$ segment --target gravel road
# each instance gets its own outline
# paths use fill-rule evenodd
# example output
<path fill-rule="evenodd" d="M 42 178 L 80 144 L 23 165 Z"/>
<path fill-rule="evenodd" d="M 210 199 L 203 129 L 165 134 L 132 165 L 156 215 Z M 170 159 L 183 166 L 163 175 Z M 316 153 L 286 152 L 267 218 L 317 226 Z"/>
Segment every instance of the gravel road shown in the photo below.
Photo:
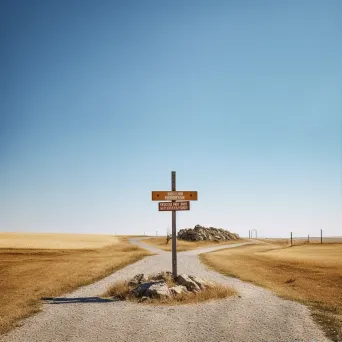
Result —
<path fill-rule="evenodd" d="M 199 261 L 198 254 L 227 247 L 216 247 L 206 248 L 178 253 L 178 273 L 192 274 L 231 286 L 236 289 L 240 296 L 206 303 L 176 306 L 153 306 L 127 302 L 101 300 L 98 296 L 102 294 L 111 283 L 123 279 L 128 279 L 138 273 L 152 273 L 171 269 L 171 254 L 146 245 L 133 238 L 131 242 L 159 254 L 147 257 L 118 271 L 98 282 L 81 288 L 61 298 L 56 298 L 44 304 L 41 312 L 23 321 L 21 326 L 0 337 L 0 342 L 84 342 L 102 341 L 139 342 L 167 341 L 226 342 L 259 342 L 264 341 L 271 342 L 282 341 L 286 342 L 303 341 L 308 342 L 329 341 L 313 321 L 307 308 L 295 302 L 281 299 L 264 289 L 233 278 L 226 277 L 208 269 Z M 234 248 L 243 244 L 235 244 L 228 247 Z"/>

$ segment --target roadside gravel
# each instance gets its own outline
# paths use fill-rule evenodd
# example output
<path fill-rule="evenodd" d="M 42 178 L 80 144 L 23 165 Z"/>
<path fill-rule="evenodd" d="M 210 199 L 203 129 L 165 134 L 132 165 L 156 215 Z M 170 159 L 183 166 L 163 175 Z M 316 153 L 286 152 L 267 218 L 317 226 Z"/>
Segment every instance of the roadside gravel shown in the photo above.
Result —
<path fill-rule="evenodd" d="M 43 311 L 23 321 L 22 325 L 5 335 L 0 336 L 0 342 L 70 342 L 121 341 L 132 342 L 149 341 L 216 342 L 220 341 L 245 342 L 274 342 L 278 341 L 289 342 L 299 341 L 312 342 L 329 341 L 311 318 L 309 310 L 304 306 L 295 302 L 281 299 L 264 289 L 241 281 L 237 279 L 224 276 L 208 269 L 199 261 L 198 254 L 224 248 L 235 248 L 244 244 L 238 244 L 205 248 L 178 253 L 178 273 L 192 274 L 233 287 L 240 295 L 228 299 L 177 306 L 152 306 L 128 302 L 112 301 L 102 301 L 98 297 L 115 281 L 128 279 L 139 273 L 152 273 L 171 269 L 171 253 L 160 250 L 142 243 L 136 239 L 131 239 L 132 243 L 159 254 L 147 257 L 118 271 L 98 282 L 81 288 L 59 299 L 52 300 L 43 305 Z"/>

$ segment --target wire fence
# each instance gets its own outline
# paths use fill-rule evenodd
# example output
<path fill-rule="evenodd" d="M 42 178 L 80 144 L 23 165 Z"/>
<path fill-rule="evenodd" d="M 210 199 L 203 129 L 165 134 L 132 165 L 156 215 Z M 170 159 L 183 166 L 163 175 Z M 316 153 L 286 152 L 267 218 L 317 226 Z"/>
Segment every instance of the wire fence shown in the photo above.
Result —
<path fill-rule="evenodd" d="M 311 236 L 309 235 L 304 237 L 296 236 L 295 237 L 293 233 L 290 233 L 290 236 L 288 240 L 288 244 L 291 246 L 294 246 L 306 244 L 313 244 L 342 243 L 342 237 L 325 237 L 323 234 L 318 236 Z"/>
<path fill-rule="evenodd" d="M 306 236 L 297 236 L 291 231 L 288 238 L 272 238 L 262 237 L 258 238 L 256 230 L 249 230 L 249 239 L 254 239 L 263 240 L 267 241 L 290 246 L 295 246 L 307 244 L 313 244 L 342 243 L 342 236 L 336 237 L 325 237 L 322 229 L 319 235 L 314 236 L 310 236 L 310 233 Z"/>

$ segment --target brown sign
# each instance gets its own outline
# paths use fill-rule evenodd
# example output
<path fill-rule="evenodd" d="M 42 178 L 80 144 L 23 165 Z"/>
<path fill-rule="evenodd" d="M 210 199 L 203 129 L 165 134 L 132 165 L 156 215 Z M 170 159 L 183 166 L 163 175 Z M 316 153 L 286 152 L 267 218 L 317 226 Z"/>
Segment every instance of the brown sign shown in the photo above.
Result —
<path fill-rule="evenodd" d="M 190 202 L 188 201 L 182 201 L 180 202 L 160 202 L 159 205 L 159 211 L 177 211 L 186 210 L 190 210 Z"/>
<path fill-rule="evenodd" d="M 152 191 L 152 200 L 155 201 L 174 201 L 172 200 L 180 201 L 184 201 L 197 200 L 197 191 Z"/>

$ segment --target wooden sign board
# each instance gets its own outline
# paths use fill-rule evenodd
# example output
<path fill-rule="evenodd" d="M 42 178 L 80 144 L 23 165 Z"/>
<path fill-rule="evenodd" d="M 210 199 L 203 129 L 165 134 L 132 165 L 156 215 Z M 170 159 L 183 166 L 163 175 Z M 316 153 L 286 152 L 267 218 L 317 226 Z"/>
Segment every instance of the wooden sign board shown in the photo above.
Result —
<path fill-rule="evenodd" d="M 190 210 L 190 202 L 188 201 L 182 201 L 180 202 L 160 202 L 159 205 L 159 211 L 177 211 L 186 210 Z"/>
<path fill-rule="evenodd" d="M 197 192 L 198 191 L 152 191 L 152 200 L 155 201 L 175 201 L 173 200 L 180 201 L 185 201 L 196 200 L 198 199 Z"/>

